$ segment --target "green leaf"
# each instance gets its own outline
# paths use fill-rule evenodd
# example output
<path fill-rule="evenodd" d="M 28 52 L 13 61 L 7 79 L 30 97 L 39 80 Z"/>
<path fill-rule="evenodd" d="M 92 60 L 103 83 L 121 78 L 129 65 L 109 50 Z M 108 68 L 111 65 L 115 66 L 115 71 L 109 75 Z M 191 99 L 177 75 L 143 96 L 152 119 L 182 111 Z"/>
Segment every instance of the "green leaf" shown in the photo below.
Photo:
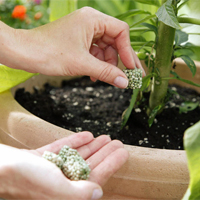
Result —
<path fill-rule="evenodd" d="M 129 106 L 125 112 L 123 116 L 121 128 L 123 128 L 126 124 L 129 118 L 133 108 L 137 99 L 138 94 L 140 90 L 141 89 L 137 89 L 133 90 L 133 95 L 132 93 L 131 101 L 129 105 Z"/>
<path fill-rule="evenodd" d="M 128 4 L 125 2 L 120 1 L 122 0 L 103 0 L 105 1 L 99 0 L 95 0 L 95 2 L 98 8 L 98 10 L 100 10 L 105 13 L 109 15 L 114 16 L 117 14 L 125 12 L 130 9 L 128 9 Z"/>
<path fill-rule="evenodd" d="M 190 69 L 190 72 L 191 70 L 193 77 L 196 73 L 196 66 L 194 62 L 190 57 L 186 55 L 183 55 L 179 57 L 187 64 L 187 65 Z"/>
<path fill-rule="evenodd" d="M 159 111 L 163 108 L 164 104 L 163 104 L 156 106 L 151 112 L 149 116 L 148 122 L 149 126 L 150 127 L 151 127 L 156 116 Z"/>
<path fill-rule="evenodd" d="M 0 65 L 0 84 L 0 93 L 4 92 L 4 91 L 8 90 L 22 82 L 26 81 L 28 79 L 36 74 L 26 72 L 22 70 L 13 69 L 5 66 L 4 65 Z"/>
<path fill-rule="evenodd" d="M 145 60 L 148 56 L 146 53 L 142 52 L 137 52 L 137 57 L 141 60 Z M 142 81 L 147 77 L 145 76 Z M 143 84 L 142 83 L 142 85 L 143 85 Z"/>
<path fill-rule="evenodd" d="M 142 23 L 141 25 L 145 26 L 145 27 L 149 28 L 149 30 L 153 31 L 157 36 L 158 31 L 157 27 L 151 24 L 147 23 Z"/>
<path fill-rule="evenodd" d="M 145 4 L 153 5 L 159 7 L 160 7 L 160 3 L 159 0 L 135 0 L 133 1 Z"/>
<path fill-rule="evenodd" d="M 167 79 L 176 79 L 191 85 L 195 86 L 200 87 L 200 84 L 195 83 L 189 80 L 184 79 L 179 76 L 176 72 L 171 71 L 169 72 L 175 76 L 170 78 L 170 77 Z"/>
<path fill-rule="evenodd" d="M 172 4 L 172 0 L 167 0 L 158 10 L 156 14 L 156 15 L 160 21 L 161 21 L 165 24 L 176 29 L 181 29 L 181 28 L 178 21 L 173 8 Z"/>
<path fill-rule="evenodd" d="M 136 22 L 129 26 L 132 27 L 136 26 L 148 20 L 156 17 L 156 15 L 151 15 L 149 16 L 148 16 L 144 18 L 143 19 Z"/>
<path fill-rule="evenodd" d="M 200 121 L 194 125 L 186 130 L 184 136 L 184 147 L 186 151 L 188 162 L 188 166 L 190 174 L 190 177 L 189 192 L 185 194 L 190 197 L 186 199 L 193 200 L 195 200 L 200 199 L 200 189 L 199 191 L 200 183 L 200 139 Z"/>
<path fill-rule="evenodd" d="M 53 21 L 58 19 L 76 10 L 77 8 L 77 0 L 50 0 L 50 21 Z"/>
<path fill-rule="evenodd" d="M 189 0 L 185 0 L 178 6 L 178 10 L 182 8 Z"/>
<path fill-rule="evenodd" d="M 173 76 L 177 78 L 175 79 L 179 79 L 180 77 L 177 73 L 171 70 L 170 73 L 173 75 L 175 75 Z"/>
<path fill-rule="evenodd" d="M 197 102 L 186 102 L 188 101 L 184 102 L 179 106 L 179 113 L 186 113 L 195 109 L 199 106 L 199 103 Z"/>
<path fill-rule="evenodd" d="M 191 195 L 191 193 L 190 188 L 188 188 L 183 198 L 181 199 L 184 200 L 188 200 L 190 195 Z"/>
<path fill-rule="evenodd" d="M 151 81 L 152 74 L 150 74 L 146 76 L 142 79 L 142 87 L 140 89 L 142 92 L 143 90 L 144 92 L 145 88 L 146 90 L 149 85 Z"/>
<path fill-rule="evenodd" d="M 180 78 L 177 78 L 180 80 L 188 84 L 195 86 L 200 87 L 200 84 L 198 84 L 188 80 Z"/>
<path fill-rule="evenodd" d="M 121 20 L 126 18 L 134 16 L 140 14 L 146 14 L 150 15 L 151 13 L 147 11 L 137 9 L 133 9 L 131 10 L 130 10 L 122 14 L 115 16 L 115 18 L 117 18 Z"/>
<path fill-rule="evenodd" d="M 188 41 L 188 34 L 180 30 L 176 30 L 175 35 L 175 45 L 179 46 L 181 44 Z"/>
<path fill-rule="evenodd" d="M 131 35 L 130 38 L 131 42 L 135 42 L 133 41 L 138 42 L 146 42 L 146 39 L 141 35 L 136 36 L 138 35 Z"/>

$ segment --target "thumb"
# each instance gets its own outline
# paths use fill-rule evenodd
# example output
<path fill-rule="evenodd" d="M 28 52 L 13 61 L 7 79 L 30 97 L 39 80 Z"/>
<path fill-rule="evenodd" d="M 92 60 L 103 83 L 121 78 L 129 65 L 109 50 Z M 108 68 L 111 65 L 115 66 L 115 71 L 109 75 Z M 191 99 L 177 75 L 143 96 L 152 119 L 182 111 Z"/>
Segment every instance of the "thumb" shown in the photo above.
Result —
<path fill-rule="evenodd" d="M 128 80 L 126 76 L 123 72 L 123 71 L 118 68 L 115 66 L 109 63 L 98 59 L 89 54 L 87 60 L 87 67 L 84 68 L 87 69 L 85 76 L 86 75 L 87 75 L 91 77 L 95 80 L 96 79 L 110 84 L 120 88 L 126 88 L 128 85 Z"/>
<path fill-rule="evenodd" d="M 98 184 L 88 181 L 71 181 L 71 185 L 73 189 L 74 193 L 74 199 L 79 200 L 95 200 L 99 199 L 103 196 L 103 192 L 101 188 Z"/>

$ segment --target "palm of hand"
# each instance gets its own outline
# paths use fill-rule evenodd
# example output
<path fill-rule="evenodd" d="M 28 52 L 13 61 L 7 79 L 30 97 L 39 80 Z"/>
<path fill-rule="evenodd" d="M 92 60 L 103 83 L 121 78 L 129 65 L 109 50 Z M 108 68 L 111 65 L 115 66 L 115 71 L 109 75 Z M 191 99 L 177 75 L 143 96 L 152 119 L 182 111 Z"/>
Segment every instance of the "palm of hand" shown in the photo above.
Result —
<path fill-rule="evenodd" d="M 62 139 L 50 144 L 35 150 L 31 150 L 31 152 L 37 155 L 41 156 L 45 150 L 58 153 L 63 146 L 67 145 L 74 149 L 76 149 L 82 157 L 86 160 L 90 167 L 91 171 L 89 180 L 97 183 L 102 186 L 103 186 L 110 177 L 125 163 L 128 158 L 128 152 L 123 148 L 123 144 L 116 140 L 111 141 L 110 137 L 103 135 L 98 137 L 94 139 L 91 133 L 87 132 L 81 132 L 83 133 L 78 133 Z"/>

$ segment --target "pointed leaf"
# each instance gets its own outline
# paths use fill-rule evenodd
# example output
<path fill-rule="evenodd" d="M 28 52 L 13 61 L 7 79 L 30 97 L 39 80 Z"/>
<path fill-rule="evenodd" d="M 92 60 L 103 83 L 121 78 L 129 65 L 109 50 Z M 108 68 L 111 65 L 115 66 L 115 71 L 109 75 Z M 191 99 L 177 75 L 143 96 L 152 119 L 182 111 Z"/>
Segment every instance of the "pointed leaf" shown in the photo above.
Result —
<path fill-rule="evenodd" d="M 141 89 L 137 89 L 133 90 L 133 95 L 132 93 L 131 101 L 129 106 L 125 112 L 125 114 L 123 116 L 121 128 L 123 128 L 126 124 L 128 120 L 133 108 L 134 108 L 135 103 L 137 99 L 138 94 L 140 90 Z"/>
<path fill-rule="evenodd" d="M 190 195 L 191 195 L 191 193 L 190 188 L 188 188 L 183 198 L 181 199 L 184 200 L 188 200 Z"/>
<path fill-rule="evenodd" d="M 180 30 L 176 30 L 175 35 L 175 44 L 178 46 L 183 43 L 188 41 L 188 34 Z"/>
<path fill-rule="evenodd" d="M 150 127 L 151 127 L 156 116 L 159 111 L 163 108 L 164 104 L 163 104 L 156 106 L 151 112 L 149 116 L 148 122 L 149 126 Z"/>
<path fill-rule="evenodd" d="M 13 69 L 5 66 L 4 65 L 0 65 L 0 84 L 0 93 L 10 89 L 15 86 L 25 81 L 36 74 L 26 72 L 22 70 Z"/>
<path fill-rule="evenodd" d="M 145 4 L 154 5 L 158 7 L 160 6 L 160 4 L 159 0 L 135 0 L 133 1 Z"/>
<path fill-rule="evenodd" d="M 139 89 L 142 91 L 144 91 L 149 85 L 150 84 L 152 75 L 150 74 L 146 76 L 142 79 L 142 87 Z"/>
<path fill-rule="evenodd" d="M 179 107 L 179 113 L 181 114 L 182 113 L 186 113 L 195 109 L 199 106 L 199 102 L 193 102 L 185 101 L 187 102 L 183 102 Z"/>
<path fill-rule="evenodd" d="M 200 182 L 200 155 L 200 121 L 188 129 L 186 131 L 184 135 L 184 147 L 186 151 L 188 161 L 188 165 L 190 174 L 190 180 L 189 189 L 188 193 L 185 194 L 190 197 L 186 199 L 193 200 L 195 200 L 200 199 L 200 192 L 199 188 Z"/>
<path fill-rule="evenodd" d="M 115 18 L 117 18 L 121 20 L 126 18 L 134 16 L 140 14 L 146 14 L 150 15 L 151 13 L 147 11 L 137 9 L 133 9 L 131 10 L 130 10 L 122 14 L 115 16 Z"/>
<path fill-rule="evenodd" d="M 185 0 L 178 6 L 178 10 L 182 8 L 189 0 Z"/>
<path fill-rule="evenodd" d="M 190 72 L 191 70 L 193 77 L 196 73 L 196 66 L 194 62 L 190 57 L 186 55 L 183 55 L 179 57 L 183 59 L 183 60 L 187 65 L 190 69 Z"/>
<path fill-rule="evenodd" d="M 172 71 L 169 72 L 175 76 L 171 78 L 168 79 L 176 79 L 191 85 L 195 86 L 200 87 L 200 84 L 195 83 L 189 80 L 183 79 L 179 76 L 178 75 L 178 74 Z"/>
<path fill-rule="evenodd" d="M 178 79 L 181 77 L 175 72 L 171 70 L 170 72 L 173 76 L 174 74 L 174 78 L 175 77 Z"/>
<path fill-rule="evenodd" d="M 174 12 L 174 10 L 172 6 L 172 0 L 167 0 L 158 10 L 156 14 L 156 15 L 160 21 L 161 21 L 165 24 L 176 29 L 181 29 L 181 28 L 178 21 L 176 16 Z"/>
<path fill-rule="evenodd" d="M 152 31 L 157 35 L 158 30 L 157 27 L 151 24 L 147 23 L 143 23 L 140 25 L 146 26 L 144 27 L 150 28 L 148 29 Z"/>
<path fill-rule="evenodd" d="M 143 19 L 138 21 L 138 22 L 133 23 L 130 27 L 133 27 L 138 25 L 148 20 L 156 17 L 156 15 L 151 15 L 149 16 L 148 16 L 144 18 Z"/>

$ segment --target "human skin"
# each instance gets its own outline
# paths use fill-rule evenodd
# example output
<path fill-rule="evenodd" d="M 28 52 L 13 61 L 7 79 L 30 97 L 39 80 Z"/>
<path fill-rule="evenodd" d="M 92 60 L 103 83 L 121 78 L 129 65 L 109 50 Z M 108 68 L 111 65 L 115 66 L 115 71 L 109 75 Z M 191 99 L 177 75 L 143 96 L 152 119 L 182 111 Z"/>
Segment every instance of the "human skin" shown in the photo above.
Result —
<path fill-rule="evenodd" d="M 97 199 L 101 197 L 103 193 L 101 188 L 106 182 L 128 159 L 128 152 L 124 148 L 122 142 L 115 140 L 111 141 L 110 137 L 103 135 L 96 138 L 89 132 L 81 132 L 59 140 L 35 150 L 22 150 L 0 144 L 0 161 L 1 159 L 0 168 L 0 197 L 8 199 L 57 199 L 84 200 Z M 41 157 L 45 150 L 57 153 L 65 144 L 72 148 L 76 149 L 89 165 L 91 169 L 90 177 L 88 181 L 72 181 L 66 178 L 60 169 L 54 164 Z"/>
<path fill-rule="evenodd" d="M 85 7 L 55 21 L 31 30 L 15 29 L 11 28 L 0 22 L 0 62 L 12 68 L 25 70 L 29 72 L 60 76 L 68 76 L 85 75 L 90 76 L 93 81 L 100 80 L 124 89 L 128 83 L 127 77 L 120 69 L 116 67 L 118 62 L 118 54 L 126 68 L 132 69 L 136 67 L 143 69 L 139 60 L 132 48 L 130 44 L 129 33 L 129 27 L 126 23 L 115 18 L 104 14 L 96 10 L 89 7 Z M 142 75 L 145 75 L 144 70 Z"/>
<path fill-rule="evenodd" d="M 126 68 L 131 69 L 137 67 L 143 70 L 139 60 L 130 44 L 129 33 L 129 27 L 126 23 L 88 7 L 85 7 L 55 21 L 31 30 L 13 29 L 0 21 L 0 63 L 15 69 L 21 69 L 30 72 L 58 76 L 68 76 L 85 75 L 90 76 L 93 81 L 100 80 L 121 88 L 127 87 L 128 81 L 126 76 L 117 66 L 119 56 Z M 67 138 L 55 142 L 37 150 L 22 150 L 10 147 L 4 145 L 0 145 L 0 164 L 0 197 L 8 199 L 64 199 L 77 200 L 98 199 L 102 194 L 101 186 L 125 163 L 128 158 L 128 152 L 123 148 L 123 144 L 118 141 L 111 141 L 108 136 L 101 136 L 94 139 L 91 133 L 85 132 L 86 133 L 75 134 Z M 41 157 L 44 150 L 49 150 L 57 153 L 63 145 L 67 145 L 78 150 L 81 155 L 89 162 L 92 170 L 89 181 L 69 181 L 56 166 Z"/>

